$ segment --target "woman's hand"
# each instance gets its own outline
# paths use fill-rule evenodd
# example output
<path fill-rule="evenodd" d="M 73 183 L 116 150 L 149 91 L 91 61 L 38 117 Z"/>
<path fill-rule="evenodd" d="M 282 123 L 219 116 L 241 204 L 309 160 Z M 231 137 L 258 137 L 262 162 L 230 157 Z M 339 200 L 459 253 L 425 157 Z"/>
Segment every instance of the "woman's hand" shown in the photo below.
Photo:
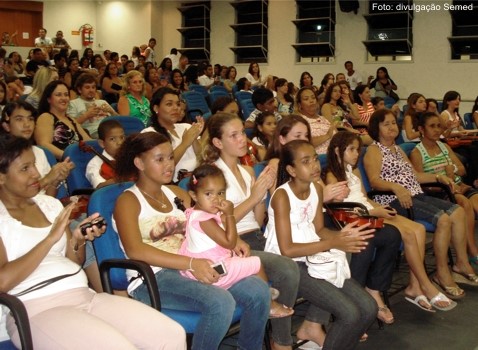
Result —
<path fill-rule="evenodd" d="M 71 170 L 75 168 L 75 164 L 71 161 L 69 157 L 68 157 L 63 161 L 58 163 L 53 166 L 50 171 L 46 176 L 48 185 L 49 184 L 56 185 L 67 178 Z"/>
<path fill-rule="evenodd" d="M 47 238 L 50 238 L 54 243 L 58 242 L 66 231 L 70 221 L 69 217 L 70 217 L 72 211 L 76 205 L 76 202 L 72 202 L 63 209 L 56 218 L 48 235 Z"/>
<path fill-rule="evenodd" d="M 244 241 L 239 237 L 237 239 L 236 246 L 233 250 L 236 255 L 240 257 L 249 257 L 250 255 L 250 248 L 249 244 Z"/>
<path fill-rule="evenodd" d="M 197 116 L 196 118 L 197 122 L 193 123 L 191 127 L 183 133 L 182 141 L 187 143 L 188 144 L 192 144 L 199 136 L 202 132 L 204 128 L 204 120 L 201 116 Z"/>
<path fill-rule="evenodd" d="M 358 253 L 366 248 L 369 243 L 365 241 L 373 237 L 374 229 L 367 229 L 370 223 L 365 224 L 361 226 L 357 226 L 357 221 L 344 226 L 340 233 L 333 235 L 331 239 L 334 240 L 332 246 L 337 249 L 341 250 L 345 252 L 354 253 Z"/>
<path fill-rule="evenodd" d="M 74 229 L 72 233 L 72 237 L 78 241 L 90 240 L 91 241 L 100 236 L 105 232 L 107 226 L 105 224 L 99 227 L 96 225 L 92 225 L 85 230 L 86 234 L 85 236 L 81 231 L 81 225 L 94 221 L 98 221 L 102 219 L 99 213 L 94 213 L 85 219 Z"/>
<path fill-rule="evenodd" d="M 411 208 L 413 204 L 412 199 L 411 193 L 404 187 L 400 185 L 396 184 L 394 185 L 396 185 L 393 190 L 394 193 L 397 197 L 401 206 L 406 209 L 407 209 Z"/>
<path fill-rule="evenodd" d="M 273 167 L 266 166 L 254 183 L 251 188 L 251 196 L 256 195 L 262 198 L 265 194 L 273 185 L 276 179 L 276 172 Z"/>
<path fill-rule="evenodd" d="M 206 259 L 196 259 L 194 258 L 191 262 L 191 266 L 192 270 L 191 272 L 193 275 L 199 282 L 207 284 L 212 284 L 218 281 L 220 277 L 219 274 L 210 266 L 214 263 L 210 260 Z"/>
<path fill-rule="evenodd" d="M 347 198 L 350 192 L 350 190 L 347 185 L 347 181 L 341 181 L 343 182 L 338 182 L 331 184 L 326 185 L 324 188 L 324 202 L 327 203 L 333 201 L 337 201 L 341 202 L 346 198 Z"/>
<path fill-rule="evenodd" d="M 445 175 L 437 175 L 436 178 L 437 182 L 441 183 L 442 184 L 447 185 L 453 192 L 454 181 L 447 176 Z"/>
<path fill-rule="evenodd" d="M 380 206 L 374 208 L 369 211 L 370 215 L 376 216 L 377 217 L 389 219 L 393 219 L 397 214 L 396 210 L 392 208 L 389 206 Z"/>

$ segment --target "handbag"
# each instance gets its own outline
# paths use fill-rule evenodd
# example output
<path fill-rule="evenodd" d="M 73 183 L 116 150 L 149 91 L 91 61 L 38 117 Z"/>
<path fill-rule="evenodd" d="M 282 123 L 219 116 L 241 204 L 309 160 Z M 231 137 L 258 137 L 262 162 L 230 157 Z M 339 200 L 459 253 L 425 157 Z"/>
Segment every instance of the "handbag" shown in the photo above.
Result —
<path fill-rule="evenodd" d="M 331 250 L 314 254 L 306 257 L 306 264 L 308 267 L 308 273 L 312 278 L 323 279 L 339 288 L 343 286 L 345 280 L 351 277 L 350 269 L 346 257 L 346 253 L 340 250 L 332 249 Z"/>
<path fill-rule="evenodd" d="M 395 102 L 398 102 L 400 99 L 396 92 L 394 90 L 390 90 L 388 94 L 388 96 L 395 100 Z"/>

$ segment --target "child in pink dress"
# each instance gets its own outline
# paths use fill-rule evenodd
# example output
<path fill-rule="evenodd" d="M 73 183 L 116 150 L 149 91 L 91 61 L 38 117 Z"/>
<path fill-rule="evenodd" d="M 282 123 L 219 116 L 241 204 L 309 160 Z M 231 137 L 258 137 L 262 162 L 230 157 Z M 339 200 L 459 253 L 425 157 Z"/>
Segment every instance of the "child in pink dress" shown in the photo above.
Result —
<path fill-rule="evenodd" d="M 222 171 L 214 165 L 204 164 L 194 170 L 189 186 L 189 193 L 195 202 L 195 206 L 186 210 L 187 221 L 186 236 L 178 253 L 184 255 L 191 256 L 192 260 L 196 258 L 205 258 L 211 260 L 211 265 L 222 263 L 225 269 L 225 273 L 214 285 L 225 289 L 229 288 L 242 279 L 255 274 L 267 283 L 268 279 L 259 258 L 252 256 L 246 257 L 236 255 L 233 250 L 236 246 L 238 238 L 233 203 L 225 199 L 227 185 Z M 293 314 L 294 310 L 272 300 L 270 314 L 270 318 L 287 317 Z M 190 270 L 181 271 L 182 276 L 195 279 Z M 270 289 L 274 299 L 278 296 L 278 290 Z"/>

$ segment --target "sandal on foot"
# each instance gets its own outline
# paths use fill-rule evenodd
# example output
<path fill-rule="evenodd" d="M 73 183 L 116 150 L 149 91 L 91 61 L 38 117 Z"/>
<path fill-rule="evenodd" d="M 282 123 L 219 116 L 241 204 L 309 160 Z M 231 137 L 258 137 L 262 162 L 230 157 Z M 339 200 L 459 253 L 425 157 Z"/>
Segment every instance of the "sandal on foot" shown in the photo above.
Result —
<path fill-rule="evenodd" d="M 465 295 L 465 291 L 457 286 L 449 287 L 451 286 L 443 286 L 435 275 L 432 278 L 433 283 L 446 295 L 449 299 L 456 300 L 462 299 Z"/>
<path fill-rule="evenodd" d="M 366 333 L 364 333 L 359 340 L 359 342 L 364 342 L 368 340 L 368 334 Z"/>
<path fill-rule="evenodd" d="M 469 274 L 467 274 L 463 272 L 458 271 L 452 268 L 453 277 L 457 283 L 461 283 L 473 286 L 478 286 L 478 275 L 474 274 L 475 273 Z"/>
<path fill-rule="evenodd" d="M 387 325 L 390 325 L 394 323 L 394 319 L 393 315 L 390 310 L 387 306 L 382 306 L 384 307 L 378 307 L 378 309 L 377 318 Z"/>
<path fill-rule="evenodd" d="M 287 306 L 276 302 L 272 302 L 270 311 L 269 318 L 279 318 L 288 317 L 294 314 L 294 310 L 291 308 L 287 307 Z"/>
<path fill-rule="evenodd" d="M 416 297 L 405 295 L 405 300 L 415 305 L 421 309 L 428 312 L 432 312 L 433 313 L 437 311 L 433 310 L 432 306 L 428 300 L 425 295 L 419 295 Z M 423 305 L 425 304 L 426 306 Z"/>
<path fill-rule="evenodd" d="M 322 348 L 323 347 L 314 342 L 310 340 L 299 340 L 298 338 L 297 342 L 301 342 L 304 341 L 306 342 L 297 349 L 308 350 L 321 350 Z"/>
<path fill-rule="evenodd" d="M 457 304 L 455 301 L 451 300 L 441 293 L 438 293 L 436 296 L 431 299 L 430 300 L 431 305 L 435 308 L 441 311 L 447 311 L 451 310 L 457 306 Z M 438 305 L 439 302 L 449 302 L 448 306 L 443 307 Z"/>

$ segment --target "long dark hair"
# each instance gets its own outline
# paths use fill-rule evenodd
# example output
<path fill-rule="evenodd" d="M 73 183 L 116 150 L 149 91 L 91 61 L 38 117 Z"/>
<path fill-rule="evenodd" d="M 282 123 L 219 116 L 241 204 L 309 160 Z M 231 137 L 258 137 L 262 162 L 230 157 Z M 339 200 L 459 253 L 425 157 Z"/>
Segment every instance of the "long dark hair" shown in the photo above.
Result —
<path fill-rule="evenodd" d="M 156 132 L 145 132 L 143 133 L 137 133 L 129 135 L 125 140 L 118 151 L 115 158 L 116 160 L 115 173 L 118 180 L 123 181 L 129 181 L 132 179 L 137 180 L 140 172 L 134 163 L 134 159 L 144 153 L 163 143 L 170 142 L 168 138 L 165 136 Z"/>
<path fill-rule="evenodd" d="M 338 83 L 334 83 L 328 87 L 325 93 L 324 100 L 324 104 L 326 103 L 330 103 L 331 99 L 331 95 L 334 88 L 335 87 L 339 87 L 341 93 L 341 84 L 337 82 Z M 339 106 L 344 112 L 348 109 L 340 97 L 337 101 L 337 106 Z"/>
<path fill-rule="evenodd" d="M 48 113 L 50 110 L 50 104 L 48 100 L 52 95 L 54 91 L 57 87 L 61 85 L 65 86 L 68 91 L 69 91 L 67 84 L 59 80 L 55 80 L 47 84 L 41 97 L 40 102 L 39 100 L 38 111 L 39 115 L 43 114 L 44 113 Z"/>
<path fill-rule="evenodd" d="M 331 172 L 335 176 L 338 181 L 346 181 L 346 172 L 344 158 L 344 153 L 347 148 L 353 141 L 357 140 L 359 144 L 359 150 L 362 146 L 362 141 L 359 135 L 348 131 L 340 131 L 334 135 L 331 140 L 327 150 L 327 168 L 323 169 L 324 173 Z M 354 168 L 358 165 L 355 163 Z M 338 155 L 336 152 L 337 149 Z"/>
<path fill-rule="evenodd" d="M 264 111 L 266 112 L 259 113 L 255 120 L 254 127 L 253 135 L 264 145 L 267 150 L 269 146 L 269 141 L 267 137 L 263 134 L 263 132 L 259 130 L 259 126 L 263 125 L 267 117 L 272 117 L 275 119 L 274 113 L 269 111 Z"/>
<path fill-rule="evenodd" d="M 289 181 L 291 177 L 288 171 L 286 170 L 287 166 L 294 166 L 295 154 L 297 149 L 305 145 L 309 146 L 313 148 L 313 145 L 307 141 L 303 140 L 292 140 L 283 146 L 280 155 L 280 159 L 278 167 L 277 177 L 276 188 Z"/>
<path fill-rule="evenodd" d="M 154 106 L 158 106 L 161 102 L 165 95 L 170 94 L 175 95 L 179 97 L 178 93 L 172 89 L 167 87 L 164 87 L 157 90 L 154 94 L 152 98 L 150 103 L 151 115 L 151 125 L 154 129 L 156 131 L 161 134 L 165 135 L 171 142 L 171 138 L 167 130 L 161 125 L 159 121 L 159 117 L 154 109 Z"/>
<path fill-rule="evenodd" d="M 443 98 L 443 100 L 442 111 L 443 111 L 447 110 L 449 101 L 452 101 L 458 98 L 462 99 L 461 98 L 460 94 L 456 91 L 450 91 L 446 92 Z M 458 108 L 456 108 L 455 110 L 455 114 L 456 112 L 459 116 Z"/>

